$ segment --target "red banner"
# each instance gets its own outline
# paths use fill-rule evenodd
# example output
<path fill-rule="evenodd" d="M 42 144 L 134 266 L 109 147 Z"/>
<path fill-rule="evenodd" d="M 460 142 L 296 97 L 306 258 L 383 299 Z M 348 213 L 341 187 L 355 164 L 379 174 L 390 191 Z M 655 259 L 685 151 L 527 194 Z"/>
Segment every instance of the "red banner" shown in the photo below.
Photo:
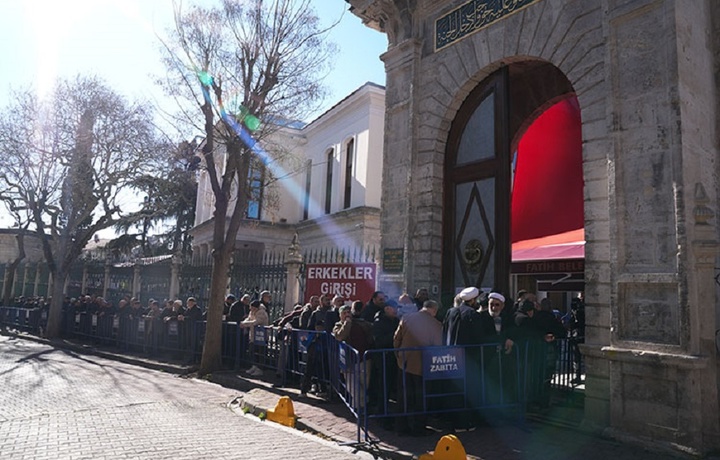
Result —
<path fill-rule="evenodd" d="M 310 296 L 327 294 L 333 296 L 338 295 L 350 301 L 360 300 L 367 303 L 376 289 L 376 263 L 348 263 L 346 264 L 306 264 L 305 269 L 305 303 L 309 300 Z"/>

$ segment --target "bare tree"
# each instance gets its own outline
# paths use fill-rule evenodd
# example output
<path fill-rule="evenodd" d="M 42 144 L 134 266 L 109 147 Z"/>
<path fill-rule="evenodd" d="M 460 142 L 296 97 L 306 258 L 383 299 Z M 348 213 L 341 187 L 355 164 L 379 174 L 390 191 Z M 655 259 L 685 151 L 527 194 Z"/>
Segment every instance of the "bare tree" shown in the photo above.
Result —
<path fill-rule="evenodd" d="M 32 91 L 16 92 L 8 107 L 0 113 L 0 144 L 5 149 L 0 172 L 0 199 L 9 204 L 19 213 L 24 213 L 36 231 L 53 281 L 52 298 L 46 334 L 51 339 L 61 334 L 61 316 L 65 282 L 71 265 L 77 260 L 86 244 L 97 231 L 112 226 L 121 216 L 120 202 L 135 177 L 142 174 L 149 159 L 165 150 L 165 144 L 158 141 L 149 109 L 142 105 L 129 103 L 96 78 L 79 77 L 73 80 L 59 81 L 52 94 L 41 101 Z"/>
<path fill-rule="evenodd" d="M 261 176 L 265 186 L 273 180 L 272 167 L 279 159 L 279 151 L 266 148 L 271 134 L 289 120 L 299 119 L 317 106 L 325 95 L 321 81 L 336 47 L 324 40 L 328 29 L 322 29 L 309 0 L 223 0 L 218 8 L 193 7 L 185 14 L 176 8 L 176 26 L 166 47 L 165 59 L 169 72 L 165 87 L 184 105 L 177 122 L 186 122 L 205 134 L 202 152 L 215 203 L 213 218 L 213 262 L 205 339 L 200 370 L 201 375 L 221 368 L 221 334 L 222 306 L 227 284 L 227 277 L 237 236 L 253 192 L 248 185 L 259 165 L 264 166 Z M 203 117 L 196 116 L 199 107 Z"/>
<path fill-rule="evenodd" d="M 18 251 L 17 256 L 5 268 L 2 299 L 4 305 L 12 305 L 12 296 L 16 275 L 17 277 L 17 270 L 21 263 L 26 257 L 24 241 L 27 228 L 26 226 L 19 229 L 18 233 L 15 235 Z"/>

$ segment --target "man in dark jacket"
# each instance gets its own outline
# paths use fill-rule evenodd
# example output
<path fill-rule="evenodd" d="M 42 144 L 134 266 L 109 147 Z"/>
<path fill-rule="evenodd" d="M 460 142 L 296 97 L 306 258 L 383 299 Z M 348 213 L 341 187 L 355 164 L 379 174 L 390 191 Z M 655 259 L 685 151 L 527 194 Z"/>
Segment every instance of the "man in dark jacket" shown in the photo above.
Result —
<path fill-rule="evenodd" d="M 445 345 L 473 345 L 481 343 L 482 333 L 482 326 L 476 303 L 480 292 L 476 287 L 469 287 L 462 290 L 458 296 L 463 302 L 458 306 L 451 308 L 446 314 L 443 326 L 443 338 Z"/>
<path fill-rule="evenodd" d="M 556 337 L 563 337 L 564 329 L 562 325 L 550 311 L 536 310 L 536 303 L 530 300 L 525 300 L 515 314 L 515 322 L 517 326 L 517 335 L 523 345 L 521 352 L 526 368 L 527 379 L 526 383 L 528 403 L 545 407 L 549 404 L 550 386 L 555 370 L 555 363 L 557 356 L 557 346 L 555 342 Z"/>
<path fill-rule="evenodd" d="M 249 313 L 250 309 L 250 304 L 251 298 L 249 294 L 245 294 L 238 301 L 234 301 L 231 305 L 229 309 L 228 317 L 228 321 L 233 322 L 239 323 L 246 319 Z"/>
<path fill-rule="evenodd" d="M 186 308 L 184 312 L 178 315 L 177 320 L 180 322 L 179 327 L 185 332 L 184 341 L 184 346 L 189 349 L 194 345 L 197 338 L 195 326 L 196 322 L 202 321 L 202 316 L 203 316 L 201 308 L 197 304 L 195 297 L 189 297 L 186 302 Z"/>
<path fill-rule="evenodd" d="M 320 297 L 320 305 L 311 315 L 308 329 L 318 332 L 324 332 L 324 334 L 317 334 L 312 343 L 308 346 L 307 357 L 307 367 L 301 385 L 301 394 L 307 393 L 311 388 L 313 377 L 317 378 L 318 382 L 316 386 L 318 393 L 326 393 L 323 383 L 329 379 L 329 368 L 328 341 L 334 326 L 339 320 L 339 313 L 332 309 L 330 294 L 325 294 Z"/>
<path fill-rule="evenodd" d="M 375 318 L 376 313 L 384 308 L 387 298 L 385 294 L 381 291 L 375 291 L 370 299 L 363 309 L 361 313 L 361 317 L 365 320 L 369 322 L 373 322 Z"/>
<path fill-rule="evenodd" d="M 380 413 L 385 413 L 388 399 L 395 399 L 398 369 L 393 351 L 386 351 L 381 354 L 372 355 L 371 372 L 368 398 L 370 407 L 374 407 Z M 397 312 L 397 307 L 390 305 L 384 305 L 382 310 L 376 312 L 371 329 L 375 349 L 392 349 L 394 334 L 399 324 Z M 382 303 L 384 304 L 384 293 Z"/>
<path fill-rule="evenodd" d="M 225 299 L 223 306 L 223 320 L 226 321 L 231 321 L 230 318 L 230 311 L 232 304 L 236 302 L 236 297 L 232 294 L 228 294 Z"/>
<path fill-rule="evenodd" d="M 451 400 L 447 404 L 456 404 L 460 403 L 470 410 L 456 414 L 453 422 L 456 430 L 469 429 L 474 429 L 478 420 L 473 408 L 479 404 L 477 389 L 482 388 L 479 381 L 480 375 L 480 354 L 482 350 L 476 346 L 483 343 L 483 325 L 477 302 L 480 292 L 476 287 L 467 287 L 460 292 L 456 298 L 461 303 L 447 311 L 443 325 L 443 340 L 446 345 L 470 346 L 465 348 L 465 399 L 459 401 Z M 457 388 L 457 392 L 462 392 L 463 388 Z"/>
<path fill-rule="evenodd" d="M 507 307 L 505 297 L 497 292 L 491 292 L 488 296 L 488 310 L 480 313 L 483 321 L 483 343 L 499 343 L 497 352 L 491 347 L 484 348 L 485 382 L 487 390 L 487 397 L 491 402 L 504 404 L 516 400 L 518 389 L 516 385 L 518 368 L 516 344 L 520 337 L 519 332 L 514 320 L 514 316 Z"/>

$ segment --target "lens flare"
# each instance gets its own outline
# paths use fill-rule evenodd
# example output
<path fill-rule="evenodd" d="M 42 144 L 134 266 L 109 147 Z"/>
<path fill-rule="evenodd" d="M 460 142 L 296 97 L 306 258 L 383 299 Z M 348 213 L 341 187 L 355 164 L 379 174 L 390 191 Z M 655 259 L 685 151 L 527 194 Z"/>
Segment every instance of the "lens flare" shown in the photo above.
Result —
<path fill-rule="evenodd" d="M 212 86 L 212 85 L 214 81 L 213 77 L 208 72 L 204 71 L 198 71 L 197 74 L 199 81 L 205 86 Z"/>
<path fill-rule="evenodd" d="M 245 107 L 238 103 L 237 99 L 232 99 L 230 103 L 233 114 L 227 111 L 222 100 L 218 99 L 217 104 L 221 117 L 228 127 L 233 131 L 249 150 L 253 152 L 271 172 L 275 177 L 282 178 L 290 176 L 292 172 L 286 171 L 260 144 L 248 131 L 256 131 L 262 122 Z M 199 80 L 202 84 L 202 93 L 206 103 L 212 104 L 211 95 L 208 89 L 213 81 L 213 77 L 205 71 L 197 72 Z M 324 226 L 325 234 L 330 235 L 342 234 L 342 230 L 331 220 Z M 292 181 L 287 185 L 292 196 L 302 196 L 306 191 Z M 247 128 L 243 128 L 243 123 Z"/>

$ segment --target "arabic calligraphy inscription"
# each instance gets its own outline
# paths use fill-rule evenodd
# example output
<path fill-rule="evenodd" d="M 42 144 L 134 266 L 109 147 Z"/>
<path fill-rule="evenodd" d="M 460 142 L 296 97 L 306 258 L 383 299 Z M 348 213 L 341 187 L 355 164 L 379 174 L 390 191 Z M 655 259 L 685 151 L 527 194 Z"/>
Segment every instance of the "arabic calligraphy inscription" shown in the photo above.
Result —
<path fill-rule="evenodd" d="M 435 25 L 435 51 L 439 50 L 493 23 L 506 16 L 516 12 L 525 7 L 540 0 L 471 0 L 445 15 L 437 19 Z"/>

